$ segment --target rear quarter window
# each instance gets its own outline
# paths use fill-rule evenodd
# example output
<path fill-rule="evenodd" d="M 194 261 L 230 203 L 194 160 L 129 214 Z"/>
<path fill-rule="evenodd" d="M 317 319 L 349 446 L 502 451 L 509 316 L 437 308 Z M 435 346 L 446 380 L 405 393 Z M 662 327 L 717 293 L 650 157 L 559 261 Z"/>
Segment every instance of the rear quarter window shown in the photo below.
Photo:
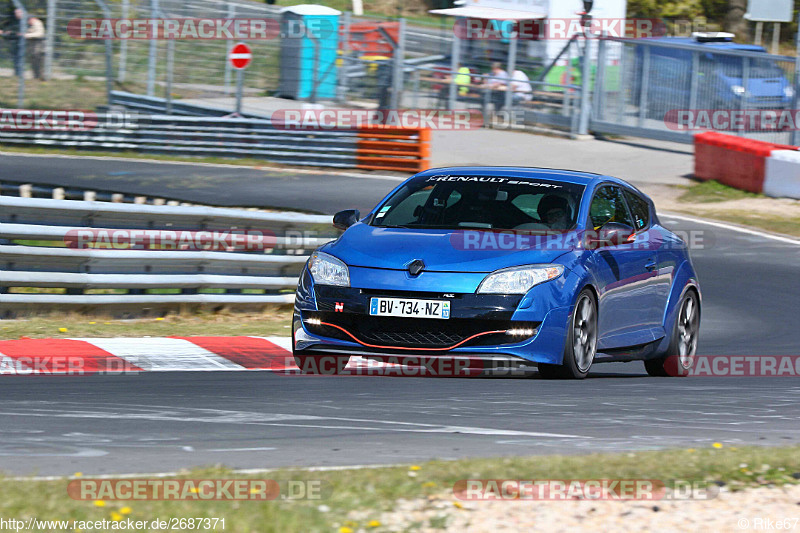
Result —
<path fill-rule="evenodd" d="M 648 226 L 650 219 L 650 206 L 644 199 L 637 195 L 626 190 L 625 189 L 624 194 L 632 215 L 633 216 L 634 228 L 638 231 L 644 229 Z"/>

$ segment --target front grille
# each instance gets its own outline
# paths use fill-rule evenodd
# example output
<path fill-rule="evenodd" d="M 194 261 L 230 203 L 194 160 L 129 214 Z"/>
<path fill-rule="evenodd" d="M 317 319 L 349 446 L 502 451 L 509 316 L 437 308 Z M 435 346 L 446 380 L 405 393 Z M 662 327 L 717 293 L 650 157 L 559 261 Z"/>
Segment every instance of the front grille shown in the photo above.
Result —
<path fill-rule="evenodd" d="M 431 346 L 442 347 L 454 345 L 462 341 L 466 337 L 458 334 L 439 331 L 432 331 L 427 331 L 394 332 L 388 331 L 371 331 L 362 333 L 361 340 L 374 344 L 398 346 Z"/>
<path fill-rule="evenodd" d="M 463 346 L 474 346 L 518 343 L 522 338 L 505 334 L 506 329 L 519 328 L 537 329 L 540 323 L 503 320 L 465 319 L 452 318 L 447 320 L 392 317 L 372 317 L 367 315 L 344 313 L 314 312 L 303 312 L 303 319 L 314 318 L 338 326 L 345 329 L 363 343 L 380 346 L 414 348 L 445 348 L 458 344 L 474 335 L 490 331 L 503 331 L 498 334 L 483 335 L 470 340 Z M 354 340 L 338 328 L 306 321 L 306 326 L 312 334 L 349 341 Z"/>

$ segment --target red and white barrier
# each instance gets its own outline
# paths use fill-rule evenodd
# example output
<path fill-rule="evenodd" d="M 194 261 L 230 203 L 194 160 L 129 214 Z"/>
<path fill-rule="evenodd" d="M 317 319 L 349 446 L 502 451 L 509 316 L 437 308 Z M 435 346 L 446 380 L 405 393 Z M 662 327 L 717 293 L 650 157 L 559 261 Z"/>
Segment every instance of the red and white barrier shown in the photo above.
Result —
<path fill-rule="evenodd" d="M 800 153 L 796 147 L 761 141 L 711 131 L 696 134 L 694 138 L 695 152 L 695 177 L 702 180 L 714 180 L 729 186 L 755 193 L 762 193 L 770 196 L 800 198 Z"/>
<path fill-rule="evenodd" d="M 291 339 L 278 337 L 185 337 L 145 338 L 27 339 L 0 341 L 0 374 L 84 375 L 149 371 L 217 371 L 255 370 L 281 371 L 296 369 L 291 352 Z"/>
<path fill-rule="evenodd" d="M 800 199 L 800 151 L 794 150 L 774 150 L 766 160 L 763 193 L 769 196 L 778 197 L 786 197 Z"/>

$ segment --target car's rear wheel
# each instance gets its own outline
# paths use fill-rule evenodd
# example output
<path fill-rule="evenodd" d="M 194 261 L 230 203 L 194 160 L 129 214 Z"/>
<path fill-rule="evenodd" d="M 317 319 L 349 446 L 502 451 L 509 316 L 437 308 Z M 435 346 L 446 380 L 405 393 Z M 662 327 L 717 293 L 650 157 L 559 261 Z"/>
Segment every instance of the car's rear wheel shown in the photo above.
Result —
<path fill-rule="evenodd" d="M 595 357 L 597 344 L 597 305 L 594 295 L 590 289 L 584 289 L 578 296 L 570 321 L 562 365 L 538 364 L 539 375 L 546 379 L 582 379 L 587 376 Z"/>
<path fill-rule="evenodd" d="M 646 371 L 649 375 L 662 377 L 669 376 L 686 376 L 691 368 L 697 347 L 699 332 L 700 309 L 698 295 L 692 290 L 688 290 L 684 295 L 680 303 L 679 313 L 674 326 L 669 346 L 664 354 L 657 358 L 644 361 Z"/>

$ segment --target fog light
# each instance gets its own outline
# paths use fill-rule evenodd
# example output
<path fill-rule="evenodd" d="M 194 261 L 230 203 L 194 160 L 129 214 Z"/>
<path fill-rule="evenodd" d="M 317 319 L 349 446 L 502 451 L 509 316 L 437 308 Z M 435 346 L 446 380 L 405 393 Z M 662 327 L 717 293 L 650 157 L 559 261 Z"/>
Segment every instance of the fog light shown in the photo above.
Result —
<path fill-rule="evenodd" d="M 529 337 L 534 334 L 536 330 L 528 328 L 523 328 L 519 329 L 512 329 L 506 330 L 506 334 L 514 336 L 520 336 Z"/>

